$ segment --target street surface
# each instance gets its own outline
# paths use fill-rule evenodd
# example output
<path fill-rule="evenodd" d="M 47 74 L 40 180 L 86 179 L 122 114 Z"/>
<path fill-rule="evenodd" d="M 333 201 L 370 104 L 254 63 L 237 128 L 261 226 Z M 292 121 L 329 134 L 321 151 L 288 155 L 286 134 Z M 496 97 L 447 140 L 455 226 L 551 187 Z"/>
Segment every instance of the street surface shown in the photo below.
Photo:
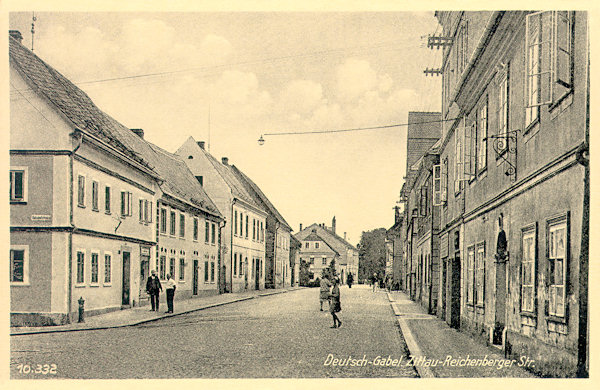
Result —
<path fill-rule="evenodd" d="M 417 377 L 415 369 L 409 365 L 390 366 L 389 362 L 395 359 L 407 358 L 408 353 L 385 292 L 373 293 L 368 286 L 345 287 L 341 287 L 342 328 L 331 330 L 332 320 L 325 304 L 324 312 L 319 311 L 318 288 L 306 289 L 221 306 L 133 327 L 102 330 L 18 336 L 11 336 L 11 379 L 71 378 L 210 378 L 381 377 Z M 333 366 L 333 359 L 342 359 L 343 366 Z M 382 359 L 388 361 L 388 366 L 378 366 Z"/>

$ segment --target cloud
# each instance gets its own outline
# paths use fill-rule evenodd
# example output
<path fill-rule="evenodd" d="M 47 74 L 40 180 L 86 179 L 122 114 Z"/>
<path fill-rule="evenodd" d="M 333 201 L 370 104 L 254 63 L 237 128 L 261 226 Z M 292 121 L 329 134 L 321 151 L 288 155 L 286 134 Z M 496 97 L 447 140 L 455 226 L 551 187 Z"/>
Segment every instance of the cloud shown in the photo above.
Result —
<path fill-rule="evenodd" d="M 349 59 L 336 69 L 337 95 L 340 100 L 347 101 L 355 100 L 367 91 L 368 91 L 376 87 L 377 83 L 377 75 L 368 61 L 356 59 Z"/>
<path fill-rule="evenodd" d="M 323 90 L 321 84 L 308 80 L 294 80 L 285 86 L 281 95 L 281 106 L 283 111 L 301 114 L 308 114 L 320 104 L 323 100 Z"/>

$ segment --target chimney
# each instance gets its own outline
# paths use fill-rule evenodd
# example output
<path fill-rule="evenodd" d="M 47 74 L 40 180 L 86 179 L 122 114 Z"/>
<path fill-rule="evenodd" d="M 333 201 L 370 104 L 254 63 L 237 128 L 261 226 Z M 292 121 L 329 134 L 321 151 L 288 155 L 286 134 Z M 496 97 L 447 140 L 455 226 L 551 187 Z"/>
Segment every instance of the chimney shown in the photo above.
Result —
<path fill-rule="evenodd" d="M 9 36 L 19 41 L 19 43 L 22 43 L 22 40 L 23 38 L 20 32 L 21 31 L 15 30 L 9 30 Z"/>
<path fill-rule="evenodd" d="M 143 139 L 144 137 L 144 130 L 142 129 L 131 129 L 132 133 L 133 132 L 138 136 Z"/>
<path fill-rule="evenodd" d="M 303 226 L 301 222 L 299 225 L 299 231 L 302 231 L 302 228 Z"/>
<path fill-rule="evenodd" d="M 336 217 L 334 216 L 332 220 L 332 225 L 331 229 L 334 235 L 335 233 L 336 235 Z"/>
<path fill-rule="evenodd" d="M 345 241 L 347 238 L 347 232 L 344 232 L 343 235 Z"/>
<path fill-rule="evenodd" d="M 203 150 L 205 150 L 205 141 L 198 141 L 197 143 L 199 147 Z"/>
<path fill-rule="evenodd" d="M 222 157 L 222 164 L 224 165 L 228 165 L 228 157 Z"/>

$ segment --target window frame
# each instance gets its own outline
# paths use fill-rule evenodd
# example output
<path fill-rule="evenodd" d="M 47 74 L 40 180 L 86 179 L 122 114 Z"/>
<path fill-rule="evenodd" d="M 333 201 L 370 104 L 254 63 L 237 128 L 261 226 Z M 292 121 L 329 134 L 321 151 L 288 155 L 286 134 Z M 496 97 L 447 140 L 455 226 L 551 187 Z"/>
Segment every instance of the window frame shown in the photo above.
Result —
<path fill-rule="evenodd" d="M 169 234 L 170 236 L 175 237 L 177 233 L 177 228 L 176 230 L 177 224 L 177 214 L 175 210 L 171 209 L 169 213 Z"/>
<path fill-rule="evenodd" d="M 207 219 L 205 222 L 205 244 L 209 244 L 210 240 L 210 223 Z"/>
<path fill-rule="evenodd" d="M 546 222 L 546 250 L 547 272 L 547 309 L 548 317 L 555 320 L 566 323 L 568 316 L 568 304 L 567 299 L 568 295 L 570 259 L 570 213 L 566 212 L 547 219 Z M 562 284 L 552 284 L 555 274 L 551 272 L 551 238 L 552 228 L 563 225 L 564 223 L 564 232 L 565 236 L 564 241 L 564 252 L 562 276 Z M 563 307 L 562 314 L 552 309 L 552 289 L 556 290 L 556 286 L 562 286 L 562 295 Z"/>
<path fill-rule="evenodd" d="M 199 237 L 199 219 L 198 217 L 194 217 L 193 220 L 193 241 L 197 242 Z"/>
<path fill-rule="evenodd" d="M 537 286 L 538 254 L 538 235 L 537 222 L 526 226 L 521 229 L 521 246 L 520 250 L 521 258 L 520 281 L 521 286 L 520 291 L 521 296 L 520 303 L 520 308 L 521 314 L 530 315 L 535 315 L 537 312 Z M 533 258 L 526 261 L 525 249 L 525 239 L 533 238 Z M 526 263 L 531 263 L 530 266 L 531 284 L 524 284 L 525 278 Z M 524 288 L 531 288 L 531 301 L 526 305 L 524 301 L 525 297 Z"/>
<path fill-rule="evenodd" d="M 161 280 L 166 280 L 166 271 L 167 263 L 166 265 L 167 259 L 166 255 L 160 255 L 159 258 L 159 267 L 158 272 L 160 281 Z"/>
<path fill-rule="evenodd" d="M 132 193 L 128 191 L 123 190 L 122 192 L 121 190 L 121 216 L 124 217 L 131 216 L 132 214 Z"/>
<path fill-rule="evenodd" d="M 104 252 L 103 274 L 104 276 L 102 285 L 103 284 L 104 286 L 108 286 L 112 285 L 112 252 Z M 108 263 L 108 274 L 107 271 L 107 265 Z M 109 260 L 107 263 L 107 258 L 107 256 Z M 108 281 L 107 278 L 107 274 L 108 276 Z"/>
<path fill-rule="evenodd" d="M 212 222 L 214 223 L 211 223 L 211 245 L 216 245 L 216 223 Z"/>
<path fill-rule="evenodd" d="M 180 213 L 179 216 L 179 238 L 185 238 L 185 213 Z"/>
<path fill-rule="evenodd" d="M 111 186 L 107 185 L 105 186 L 104 197 L 104 201 L 105 199 L 104 206 L 104 210 L 105 214 L 111 214 L 111 210 L 112 202 L 111 200 L 112 192 Z"/>
<path fill-rule="evenodd" d="M 168 216 L 168 211 L 166 207 L 160 207 L 160 233 L 166 235 L 167 235 L 167 225 L 168 221 L 167 214 Z"/>
<path fill-rule="evenodd" d="M 487 171 L 488 159 L 488 143 L 487 141 L 489 129 L 489 97 L 487 94 L 477 109 L 476 114 L 477 127 L 476 130 L 476 171 L 478 177 L 482 175 Z M 485 111 L 485 115 L 481 113 Z"/>
<path fill-rule="evenodd" d="M 29 245 L 10 245 L 9 259 L 10 263 L 10 286 L 30 286 L 29 269 Z M 20 252 L 23 251 L 22 281 L 13 280 L 14 272 L 14 252 Z"/>
<path fill-rule="evenodd" d="M 86 270 L 85 263 L 86 251 L 83 249 L 77 249 L 76 252 L 75 281 L 75 287 L 81 287 L 85 285 L 86 275 L 85 268 Z M 79 257 L 80 253 L 82 255 L 81 262 Z"/>
<path fill-rule="evenodd" d="M 467 248 L 467 252 L 466 261 L 467 261 L 466 272 L 467 273 L 465 287 L 466 291 L 465 296 L 466 304 L 470 306 L 474 306 L 475 299 L 474 295 L 475 277 L 475 245 L 472 245 Z"/>
<path fill-rule="evenodd" d="M 22 166 L 11 166 L 9 176 L 10 174 L 10 204 L 28 203 L 28 167 Z M 18 172 L 22 173 L 21 180 L 22 197 L 18 198 L 14 195 L 14 191 L 16 179 L 14 174 Z"/>
<path fill-rule="evenodd" d="M 486 247 L 485 242 L 479 242 L 475 247 L 475 260 L 474 269 L 475 273 L 474 278 L 474 302 L 475 306 L 480 307 L 485 307 L 485 279 L 486 251 Z"/>
<path fill-rule="evenodd" d="M 99 211 L 99 185 L 98 181 L 94 180 L 92 180 L 92 205 L 91 210 L 97 212 Z"/>
<path fill-rule="evenodd" d="M 99 277 L 99 258 L 100 260 L 99 252 L 95 250 L 91 250 L 93 251 L 90 251 L 90 272 L 89 277 L 90 275 L 89 284 L 91 286 L 98 286 L 100 278 Z M 94 256 L 95 258 L 95 266 L 94 263 Z M 94 282 L 94 275 L 96 279 Z"/>
<path fill-rule="evenodd" d="M 180 257 L 179 260 L 179 270 L 178 281 L 180 282 L 184 282 L 185 280 L 185 267 L 186 263 L 185 261 L 185 257 Z"/>
<path fill-rule="evenodd" d="M 78 179 L 77 177 L 78 182 L 77 193 L 77 206 L 83 208 L 85 208 L 85 186 L 86 176 L 82 174 L 78 174 Z"/>

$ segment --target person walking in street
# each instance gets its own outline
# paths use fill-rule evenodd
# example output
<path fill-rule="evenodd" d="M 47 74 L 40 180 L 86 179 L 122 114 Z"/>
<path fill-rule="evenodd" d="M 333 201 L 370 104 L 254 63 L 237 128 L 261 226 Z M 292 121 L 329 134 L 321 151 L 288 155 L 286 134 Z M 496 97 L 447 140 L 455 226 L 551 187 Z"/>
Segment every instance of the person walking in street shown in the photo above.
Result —
<path fill-rule="evenodd" d="M 377 287 L 378 280 L 377 273 L 374 273 L 371 279 L 372 284 L 373 288 L 373 292 L 375 292 Z"/>
<path fill-rule="evenodd" d="M 328 301 L 329 301 L 329 297 L 331 284 L 325 275 L 324 275 L 320 281 L 320 311 L 323 311 L 323 302 Z"/>
<path fill-rule="evenodd" d="M 333 321 L 333 326 L 330 328 L 336 328 L 341 327 L 342 322 L 338 317 L 336 313 L 340 312 L 341 310 L 340 294 L 339 283 L 340 282 L 338 278 L 334 278 L 333 282 L 333 286 L 330 295 L 330 301 L 329 306 L 330 304 L 329 310 L 332 315 Z"/>
<path fill-rule="evenodd" d="M 349 273 L 347 277 L 347 284 L 349 288 L 351 288 L 353 281 L 353 274 L 351 273 Z"/>
<path fill-rule="evenodd" d="M 156 270 L 152 270 L 151 276 L 147 279 L 146 292 L 150 295 L 152 308 L 151 311 L 159 311 L 159 295 L 162 290 L 162 287 L 159 279 L 156 274 Z"/>
<path fill-rule="evenodd" d="M 168 309 L 166 313 L 173 313 L 173 302 L 176 286 L 174 279 L 172 279 L 170 274 L 167 274 L 166 291 L 166 296 Z"/>

